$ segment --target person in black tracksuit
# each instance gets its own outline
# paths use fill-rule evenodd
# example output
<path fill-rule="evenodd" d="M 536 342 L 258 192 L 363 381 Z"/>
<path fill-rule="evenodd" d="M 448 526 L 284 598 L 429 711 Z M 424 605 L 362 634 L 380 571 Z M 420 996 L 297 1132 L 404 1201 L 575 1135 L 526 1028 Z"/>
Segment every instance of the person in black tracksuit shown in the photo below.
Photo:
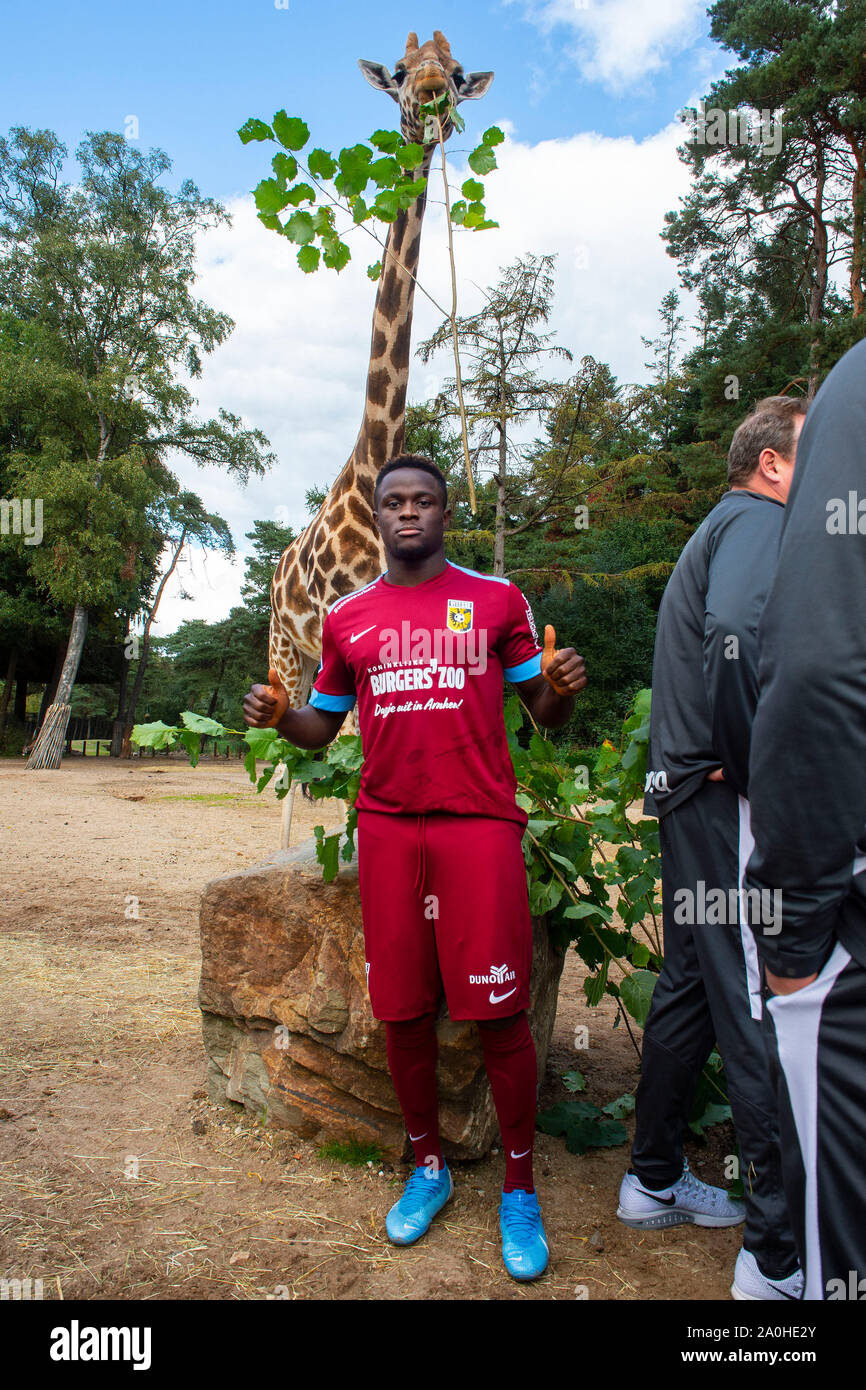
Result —
<path fill-rule="evenodd" d="M 802 1279 L 782 1181 L 775 1099 L 761 1029 L 761 985 L 756 948 L 740 899 L 741 878 L 752 846 L 747 795 L 750 734 L 757 693 L 757 625 L 772 579 L 804 403 L 784 398 L 769 398 L 740 426 L 732 443 L 728 469 L 731 487 L 686 545 L 663 596 L 656 633 L 645 811 L 659 816 L 665 961 L 645 1029 L 631 1169 L 622 1182 L 619 1216 L 632 1226 L 661 1226 L 681 1220 L 720 1226 L 743 1220 L 743 1211 L 722 1190 L 698 1183 L 683 1167 L 683 1139 L 700 1073 L 715 1043 L 723 1056 L 746 1196 L 743 1246 L 731 1292 L 738 1298 L 798 1298 Z M 772 931 L 773 897 L 764 895 L 764 924 Z M 655 1203 L 658 1216 L 645 1215 Z"/>
<path fill-rule="evenodd" d="M 750 769 L 755 850 L 745 875 L 748 889 L 781 893 L 780 929 L 770 935 L 756 925 L 755 936 L 767 976 L 765 1031 L 778 1085 L 784 1176 L 806 1278 L 805 1299 L 866 1299 L 866 1186 L 862 1175 L 866 1145 L 866 342 L 860 342 L 834 367 L 811 406 L 784 523 L 777 569 L 759 629 L 759 699 L 753 729 Z"/>

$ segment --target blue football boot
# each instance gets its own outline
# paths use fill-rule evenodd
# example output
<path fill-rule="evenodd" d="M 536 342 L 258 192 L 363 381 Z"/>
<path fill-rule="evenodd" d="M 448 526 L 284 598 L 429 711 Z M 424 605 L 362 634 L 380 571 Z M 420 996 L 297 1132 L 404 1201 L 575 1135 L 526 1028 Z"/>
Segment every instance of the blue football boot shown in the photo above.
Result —
<path fill-rule="evenodd" d="M 519 1189 L 503 1193 L 500 1208 L 500 1227 L 503 1243 L 503 1258 L 507 1271 L 517 1280 L 531 1280 L 540 1276 L 547 1267 L 549 1252 L 536 1194 Z"/>
<path fill-rule="evenodd" d="M 453 1192 L 453 1181 L 446 1163 L 436 1176 L 432 1176 L 430 1168 L 423 1165 L 417 1166 L 407 1182 L 402 1196 L 389 1211 L 386 1218 L 387 1233 L 392 1243 L 399 1245 L 410 1245 L 426 1233 L 434 1217 L 450 1198 Z"/>

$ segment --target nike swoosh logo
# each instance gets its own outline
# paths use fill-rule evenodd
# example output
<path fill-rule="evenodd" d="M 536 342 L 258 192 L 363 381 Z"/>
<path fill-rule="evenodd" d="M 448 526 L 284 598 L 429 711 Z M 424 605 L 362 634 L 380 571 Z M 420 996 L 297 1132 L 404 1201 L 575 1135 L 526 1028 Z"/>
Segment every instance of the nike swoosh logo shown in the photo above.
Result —
<path fill-rule="evenodd" d="M 426 1136 L 428 1132 L 423 1132 L 422 1134 L 417 1136 L 409 1135 L 410 1141 L 415 1142 Z"/>
<path fill-rule="evenodd" d="M 375 623 L 361 632 L 350 634 L 350 645 L 375 627 Z"/>
<path fill-rule="evenodd" d="M 676 1201 L 676 1197 L 674 1193 L 670 1197 L 664 1198 L 660 1197 L 656 1194 L 640 1189 L 642 1194 L 661 1204 L 668 1206 L 674 1205 Z"/>
<path fill-rule="evenodd" d="M 495 995 L 491 990 L 489 997 L 489 1002 L 492 1004 L 496 1004 L 510 997 L 514 993 L 516 992 L 518 987 L 515 986 L 505 994 L 499 995 Z"/>
<path fill-rule="evenodd" d="M 519 1154 L 514 1152 L 513 1149 L 510 1154 L 512 1159 L 518 1159 L 528 1155 L 531 1151 L 531 1147 Z"/>

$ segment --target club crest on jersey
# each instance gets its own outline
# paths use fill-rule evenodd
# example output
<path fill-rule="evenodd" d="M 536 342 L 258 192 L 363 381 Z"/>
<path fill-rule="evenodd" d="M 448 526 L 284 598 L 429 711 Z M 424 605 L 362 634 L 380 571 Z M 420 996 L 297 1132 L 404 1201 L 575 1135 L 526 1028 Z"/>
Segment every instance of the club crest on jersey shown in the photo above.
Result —
<path fill-rule="evenodd" d="M 449 600 L 447 602 L 447 629 L 459 633 L 464 633 L 471 630 L 473 622 L 473 601 Z"/>

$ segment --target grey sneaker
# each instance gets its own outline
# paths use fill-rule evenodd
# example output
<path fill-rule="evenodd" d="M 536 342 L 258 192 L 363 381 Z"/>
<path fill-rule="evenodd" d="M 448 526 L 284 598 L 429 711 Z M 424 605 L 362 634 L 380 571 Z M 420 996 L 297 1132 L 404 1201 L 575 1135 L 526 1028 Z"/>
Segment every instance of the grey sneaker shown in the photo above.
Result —
<path fill-rule="evenodd" d="M 642 1229 L 662 1228 L 687 1223 L 710 1227 L 724 1227 L 741 1223 L 745 1218 L 745 1205 L 730 1198 L 724 1189 L 711 1186 L 699 1180 L 690 1171 L 685 1159 L 682 1176 L 675 1184 L 661 1191 L 652 1192 L 642 1187 L 636 1174 L 629 1170 L 622 1179 L 619 1195 L 618 1218 L 629 1226 Z"/>
<path fill-rule="evenodd" d="M 803 1292 L 804 1280 L 803 1271 L 798 1267 L 791 1275 L 779 1280 L 770 1279 L 761 1272 L 754 1256 L 743 1248 L 739 1252 L 735 1267 L 734 1278 L 731 1288 L 732 1297 L 736 1300 L 757 1301 L 763 1300 L 776 1301 L 801 1301 Z"/>

